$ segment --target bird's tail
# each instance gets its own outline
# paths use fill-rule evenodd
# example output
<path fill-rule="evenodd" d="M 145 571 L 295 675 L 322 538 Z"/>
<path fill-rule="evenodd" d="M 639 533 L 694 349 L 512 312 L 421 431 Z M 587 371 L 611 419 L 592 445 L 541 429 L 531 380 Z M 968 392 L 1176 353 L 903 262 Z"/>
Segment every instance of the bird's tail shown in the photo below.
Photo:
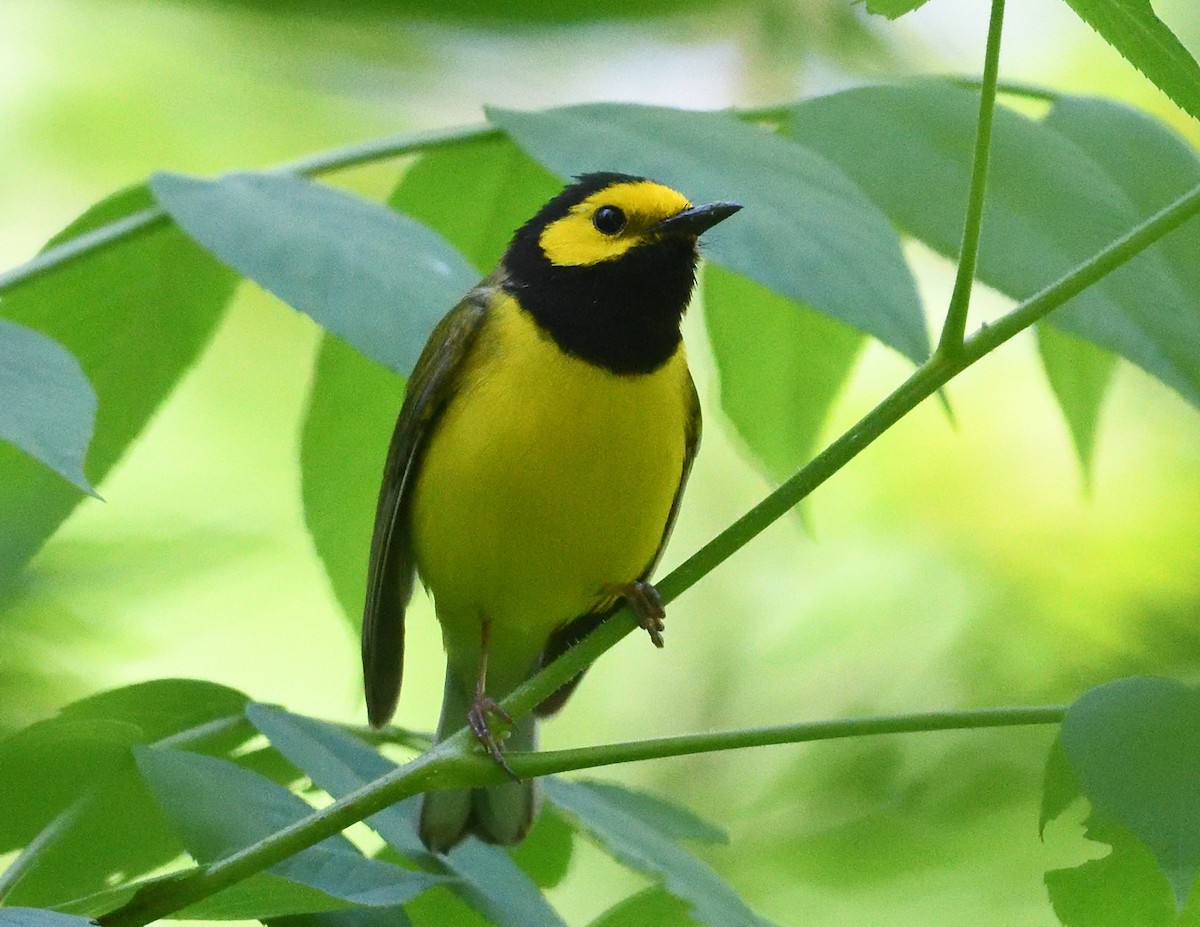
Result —
<path fill-rule="evenodd" d="M 419 818 L 419 836 L 431 851 L 446 852 L 470 832 L 488 843 L 510 845 L 519 842 L 527 833 L 535 816 L 537 800 L 534 780 L 504 782 L 499 785 L 476 789 L 453 789 L 430 791 L 424 795 Z M 466 691 L 447 671 L 442 711 L 435 740 L 440 741 L 466 725 L 474 694 Z M 536 749 L 536 719 L 530 714 L 515 723 L 504 742 L 505 750 L 528 751 Z"/>

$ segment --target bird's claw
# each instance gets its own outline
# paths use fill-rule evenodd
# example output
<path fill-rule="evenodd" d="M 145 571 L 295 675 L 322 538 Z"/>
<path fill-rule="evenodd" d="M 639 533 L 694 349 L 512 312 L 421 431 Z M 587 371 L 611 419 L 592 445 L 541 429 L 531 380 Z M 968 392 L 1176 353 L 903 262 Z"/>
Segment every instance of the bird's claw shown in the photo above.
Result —
<path fill-rule="evenodd" d="M 664 640 L 662 634 L 665 629 L 665 608 L 656 587 L 647 582 L 639 580 L 615 587 L 613 591 L 622 596 L 633 611 L 639 626 L 649 634 L 651 640 L 656 647 L 664 648 Z"/>
<path fill-rule="evenodd" d="M 483 693 L 477 693 L 468 714 L 468 723 L 473 733 L 497 764 L 514 780 L 518 778 L 503 755 L 500 739 L 495 736 L 488 721 L 488 714 L 494 715 L 510 726 L 514 723 L 513 718 L 501 705 L 492 698 Z"/>

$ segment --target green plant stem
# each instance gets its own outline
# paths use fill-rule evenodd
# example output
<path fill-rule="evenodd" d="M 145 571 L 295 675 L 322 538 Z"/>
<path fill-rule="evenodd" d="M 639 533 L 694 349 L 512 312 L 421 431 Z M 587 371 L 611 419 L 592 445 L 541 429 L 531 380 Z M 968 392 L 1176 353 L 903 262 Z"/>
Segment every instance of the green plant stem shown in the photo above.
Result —
<path fill-rule="evenodd" d="M 1066 705 L 1008 707 L 958 711 L 947 711 L 803 723 L 754 729 L 694 734 L 581 748 L 508 755 L 509 763 L 517 774 L 525 778 L 624 763 L 746 748 L 882 735 L 1054 724 L 1062 723 Z M 490 759 L 476 754 L 470 758 L 473 765 L 486 766 Z"/>
<path fill-rule="evenodd" d="M 658 587 L 665 601 L 675 599 L 804 498 L 908 412 L 957 374 L 1199 213 L 1200 191 L 1197 187 L 968 340 L 956 359 L 934 356 L 864 418 L 785 483 L 672 572 Z M 142 889 L 128 904 L 99 919 L 103 927 L 137 927 L 179 911 L 330 836 L 404 798 L 429 788 L 498 782 L 502 773 L 474 751 L 465 728 L 418 758 L 269 837 L 190 874 Z M 1061 718 L 1061 706 L 982 710 L 802 724 L 766 729 L 694 735 L 541 754 L 513 755 L 514 768 L 527 776 L 698 752 L 876 734 L 1053 723 Z M 626 610 L 537 674 L 503 702 L 516 718 L 525 713 L 636 627 Z"/>
<path fill-rule="evenodd" d="M 955 281 L 945 321 L 935 353 L 952 359 L 961 351 L 977 262 L 991 146 L 991 137 L 996 98 L 1005 0 L 992 0 L 991 11 L 980 94 L 980 103 L 971 179 Z"/>
<path fill-rule="evenodd" d="M 277 166 L 273 171 L 312 177 L 376 162 L 499 137 L 503 131 L 487 123 L 440 130 L 396 135 L 333 149 Z M 160 207 L 150 207 L 120 218 L 46 249 L 28 261 L 0 274 L 0 296 L 69 264 L 82 257 L 158 227 L 170 218 Z M 790 110 L 788 103 L 732 110 L 738 118 L 760 121 L 774 121 L 784 118 Z"/>

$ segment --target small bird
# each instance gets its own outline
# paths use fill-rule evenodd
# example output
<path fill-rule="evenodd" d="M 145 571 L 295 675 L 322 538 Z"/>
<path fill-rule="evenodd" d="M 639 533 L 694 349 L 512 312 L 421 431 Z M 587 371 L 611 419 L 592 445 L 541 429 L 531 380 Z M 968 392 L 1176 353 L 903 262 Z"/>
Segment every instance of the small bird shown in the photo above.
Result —
<path fill-rule="evenodd" d="M 656 645 L 662 647 L 663 606 L 649 580 L 671 531 L 701 434 L 701 413 L 679 328 L 695 283 L 698 236 L 741 208 L 730 202 L 695 207 L 679 192 L 644 178 L 608 172 L 581 175 L 516 231 L 501 262 L 434 329 L 410 377 L 386 461 L 371 546 L 361 645 L 369 722 L 382 728 L 394 713 L 401 685 L 405 613 L 417 574 L 433 598 L 447 657 L 443 707 L 436 737 L 440 741 L 468 724 L 498 763 L 508 769 L 490 718 L 511 726 L 504 747 L 522 751 L 536 749 L 535 716 L 512 722 L 497 702 L 628 602 Z M 537 805 L 532 781 L 514 781 L 486 788 L 430 791 L 423 798 L 418 833 L 428 849 L 445 853 L 469 833 L 494 844 L 517 844 L 531 827 Z M 543 717 L 559 709 L 580 679 L 576 677 L 540 704 L 534 714 Z"/>

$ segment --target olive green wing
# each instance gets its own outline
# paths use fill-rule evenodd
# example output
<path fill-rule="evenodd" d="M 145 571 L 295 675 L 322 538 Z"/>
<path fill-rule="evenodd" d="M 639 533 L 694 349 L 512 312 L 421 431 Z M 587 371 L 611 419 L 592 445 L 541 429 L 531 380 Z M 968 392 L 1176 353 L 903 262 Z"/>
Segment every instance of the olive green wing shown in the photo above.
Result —
<path fill-rule="evenodd" d="M 639 578 L 646 582 L 657 567 L 672 532 L 695 457 L 699 448 L 702 432 L 702 417 L 698 394 L 689 372 L 686 384 L 685 451 L 679 484 L 673 499 L 658 548 Z M 551 635 L 540 661 L 540 666 L 547 665 L 579 642 L 624 606 L 623 600 L 607 608 L 582 615 L 559 628 Z M 536 707 L 535 714 L 542 718 L 560 710 L 582 679 L 582 671 L 565 683 Z"/>
<path fill-rule="evenodd" d="M 404 400 L 389 447 L 378 502 L 370 552 L 362 631 L 362 657 L 368 716 L 372 726 L 381 727 L 394 715 L 402 680 L 405 612 L 415 583 L 415 563 L 409 524 L 412 491 L 427 438 L 456 387 L 459 370 L 487 315 L 490 289 L 482 286 L 474 290 L 436 325 L 409 379 Z"/>
<path fill-rule="evenodd" d="M 702 435 L 702 416 L 698 393 L 689 371 L 686 382 L 685 451 L 679 484 L 672 502 L 661 540 L 654 556 L 639 579 L 647 582 L 661 559 L 673 530 L 681 504 L 682 499 L 700 443 Z"/>

